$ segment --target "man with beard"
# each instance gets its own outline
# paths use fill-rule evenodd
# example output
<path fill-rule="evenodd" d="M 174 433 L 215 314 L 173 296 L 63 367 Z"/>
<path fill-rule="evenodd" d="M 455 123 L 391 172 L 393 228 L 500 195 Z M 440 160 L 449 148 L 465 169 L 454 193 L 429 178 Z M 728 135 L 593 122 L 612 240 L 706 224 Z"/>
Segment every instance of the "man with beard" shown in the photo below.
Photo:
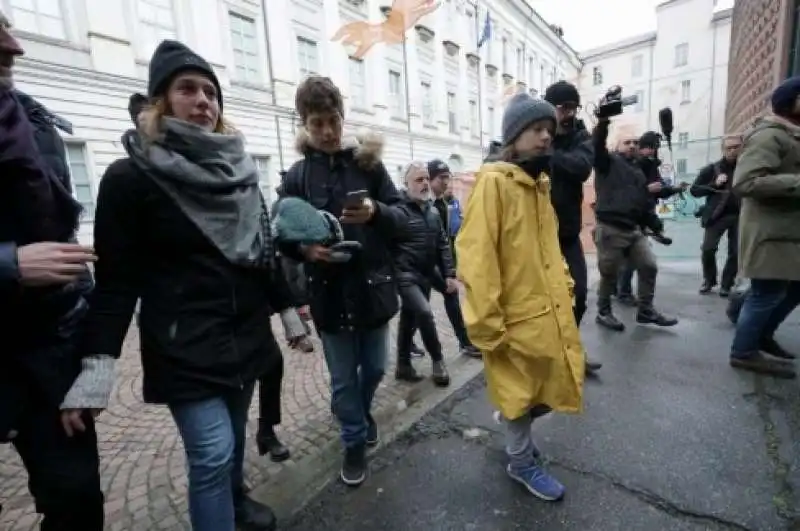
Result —
<path fill-rule="evenodd" d="M 773 337 L 780 324 L 793 312 L 800 302 L 800 177 L 800 76 L 785 81 L 773 91 L 771 100 L 772 114 L 758 120 L 745 135 L 743 148 L 735 169 L 732 191 L 742 200 L 739 230 L 739 259 L 740 273 L 751 280 L 750 292 L 745 299 L 736 323 L 736 331 L 730 353 L 730 365 L 735 368 L 783 378 L 795 378 L 796 374 L 791 364 L 769 360 L 763 353 L 789 359 L 795 356 L 781 348 Z"/>
<path fill-rule="evenodd" d="M 592 172 L 593 154 L 591 138 L 582 121 L 575 118 L 580 108 L 580 97 L 576 87 L 565 81 L 560 81 L 547 88 L 544 99 L 555 107 L 557 120 L 556 134 L 553 142 L 551 199 L 558 221 L 560 247 L 575 283 L 575 295 L 574 316 L 579 327 L 587 308 L 588 278 L 586 262 L 580 238 L 582 225 L 583 187 Z M 590 375 L 600 369 L 602 364 L 586 360 L 586 372 Z"/>
<path fill-rule="evenodd" d="M 620 135 L 615 152 L 610 153 L 606 145 L 610 122 L 609 118 L 599 118 L 593 134 L 596 201 L 595 211 L 597 222 L 595 233 L 598 261 L 598 268 L 601 277 L 598 289 L 598 314 L 595 321 L 600 325 L 616 331 L 623 331 L 625 326 L 612 312 L 611 297 L 616 288 L 619 273 L 626 259 L 630 260 L 638 275 L 638 310 L 636 318 L 638 323 L 669 327 L 678 324 L 677 319 L 664 316 L 654 308 L 653 301 L 658 268 L 655 256 L 642 229 L 648 229 L 655 233 L 662 233 L 663 224 L 652 207 L 651 193 L 647 185 L 647 178 L 636 160 L 638 138 L 628 134 Z"/>
<path fill-rule="evenodd" d="M 740 204 L 739 199 L 731 192 L 732 182 L 738 156 L 742 146 L 741 135 L 725 136 L 722 142 L 723 158 L 703 168 L 699 173 L 690 190 L 691 194 L 696 197 L 706 197 L 706 202 L 701 211 L 701 225 L 704 229 L 704 236 L 701 249 L 702 253 L 701 257 L 704 279 L 700 289 L 700 294 L 708 294 L 717 284 L 717 269 L 716 254 L 720 240 L 727 232 L 728 248 L 727 258 L 722 273 L 719 296 L 728 297 L 735 281 L 737 270 L 738 227 Z"/>
<path fill-rule="evenodd" d="M 12 70 L 15 59 L 24 52 L 11 34 L 8 19 L 0 12 L 0 305 L 3 317 L 0 321 L 0 335 L 5 343 L 0 361 L 0 443 L 11 443 L 22 459 L 29 476 L 29 487 L 38 513 L 43 515 L 41 529 L 57 531 L 68 530 L 103 531 L 104 520 L 103 497 L 100 484 L 98 448 L 94 420 L 100 406 L 93 398 L 110 393 L 113 373 L 102 357 L 81 357 L 78 352 L 80 326 L 88 308 L 87 297 L 93 285 L 87 264 L 95 260 L 92 250 L 74 243 L 81 209 L 72 196 L 64 145 L 54 125 L 69 131 L 70 125 L 30 97 L 13 88 Z"/>

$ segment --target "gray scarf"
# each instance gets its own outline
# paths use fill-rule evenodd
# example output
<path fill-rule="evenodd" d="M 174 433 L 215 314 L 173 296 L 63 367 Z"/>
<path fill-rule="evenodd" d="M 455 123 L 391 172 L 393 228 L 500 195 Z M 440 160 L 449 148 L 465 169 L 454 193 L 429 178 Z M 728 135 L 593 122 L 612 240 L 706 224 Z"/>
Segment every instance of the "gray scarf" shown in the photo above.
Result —
<path fill-rule="evenodd" d="M 123 137 L 123 144 L 132 161 L 152 178 L 177 204 L 181 210 L 228 260 L 235 264 L 249 266 L 263 266 L 271 263 L 273 249 L 271 240 L 268 210 L 260 190 L 258 172 L 252 157 L 245 152 L 243 136 L 236 134 L 211 133 L 193 124 L 165 116 L 161 121 L 161 136 L 145 144 L 137 131 L 128 131 Z"/>

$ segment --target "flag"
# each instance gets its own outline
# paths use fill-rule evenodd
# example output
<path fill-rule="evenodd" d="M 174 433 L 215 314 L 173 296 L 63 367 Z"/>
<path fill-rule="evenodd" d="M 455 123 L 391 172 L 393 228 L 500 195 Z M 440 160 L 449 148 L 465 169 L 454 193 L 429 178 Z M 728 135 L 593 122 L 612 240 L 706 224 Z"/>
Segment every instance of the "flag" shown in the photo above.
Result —
<path fill-rule="evenodd" d="M 479 49 L 491 38 L 492 32 L 492 27 L 491 23 L 490 12 L 487 10 L 483 27 L 481 34 L 477 43 L 477 48 Z"/>

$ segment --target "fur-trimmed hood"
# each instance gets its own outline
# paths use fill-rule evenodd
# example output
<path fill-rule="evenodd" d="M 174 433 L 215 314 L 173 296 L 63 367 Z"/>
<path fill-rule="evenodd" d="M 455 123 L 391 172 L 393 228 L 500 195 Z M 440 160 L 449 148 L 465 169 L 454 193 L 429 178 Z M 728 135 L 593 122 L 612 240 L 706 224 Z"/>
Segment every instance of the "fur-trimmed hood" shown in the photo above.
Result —
<path fill-rule="evenodd" d="M 384 139 L 381 134 L 373 131 L 364 131 L 352 136 L 344 136 L 342 143 L 342 151 L 352 150 L 354 159 L 361 168 L 365 170 L 373 170 L 381 164 L 382 155 L 384 144 Z M 304 129 L 300 129 L 295 139 L 295 148 L 299 154 L 306 155 L 311 148 L 309 141 L 309 135 Z"/>

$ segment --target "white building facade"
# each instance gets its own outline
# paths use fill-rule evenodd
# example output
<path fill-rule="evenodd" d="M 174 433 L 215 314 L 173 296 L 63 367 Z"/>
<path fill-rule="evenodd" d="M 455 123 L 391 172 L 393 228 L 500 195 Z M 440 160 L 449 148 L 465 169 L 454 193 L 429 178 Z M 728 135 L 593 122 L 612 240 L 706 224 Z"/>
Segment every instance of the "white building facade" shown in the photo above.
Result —
<path fill-rule="evenodd" d="M 127 109 L 129 95 L 146 90 L 148 59 L 160 39 L 171 38 L 182 41 L 213 64 L 223 87 L 226 117 L 242 131 L 262 173 L 262 187 L 270 200 L 279 181 L 278 171 L 295 161 L 294 137 L 299 124 L 294 114 L 294 93 L 299 82 L 310 72 L 330 76 L 341 88 L 346 98 L 346 122 L 351 131 L 377 129 L 385 136 L 384 162 L 394 177 L 410 159 L 448 159 L 457 171 L 476 170 L 483 155 L 481 145 L 499 136 L 504 101 L 516 90 L 542 90 L 558 78 L 577 81 L 580 63 L 576 53 L 522 0 L 493 0 L 488 6 L 492 36 L 478 51 L 477 44 L 486 20 L 487 3 L 446 0 L 408 32 L 406 45 L 377 45 L 361 60 L 350 58 L 348 49 L 330 39 L 342 24 L 358 20 L 382 23 L 392 0 L 0 0 L 26 53 L 15 68 L 17 86 L 74 124 L 74 136 L 65 136 L 76 193 L 86 209 L 80 239 L 91 242 L 91 222 L 99 179 L 110 162 L 124 155 L 119 137 L 132 125 Z"/>
<path fill-rule="evenodd" d="M 640 134 L 648 130 L 659 130 L 659 109 L 670 107 L 673 112 L 675 130 L 672 136 L 674 154 L 673 167 L 679 179 L 689 180 L 705 165 L 721 156 L 720 139 L 724 134 L 727 76 L 732 12 L 731 8 L 720 10 L 716 8 L 716 0 L 669 0 L 656 7 L 657 31 L 580 53 L 584 63 L 580 81 L 580 90 L 587 120 L 591 108 L 585 104 L 598 101 L 611 85 L 622 85 L 625 95 L 637 95 L 640 103 L 625 109 L 624 114 L 614 119 L 615 126 Z M 670 158 L 664 148 L 662 158 Z"/>

